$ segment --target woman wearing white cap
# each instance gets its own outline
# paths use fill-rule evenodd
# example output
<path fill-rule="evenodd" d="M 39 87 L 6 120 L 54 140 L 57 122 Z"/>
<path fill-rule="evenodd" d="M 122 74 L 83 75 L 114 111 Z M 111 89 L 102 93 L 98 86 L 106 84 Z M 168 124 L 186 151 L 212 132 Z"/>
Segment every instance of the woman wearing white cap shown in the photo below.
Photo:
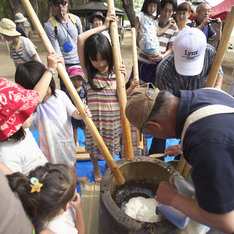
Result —
<path fill-rule="evenodd" d="M 16 67 L 20 64 L 24 62 L 33 60 L 42 62 L 41 61 L 39 55 L 38 55 L 34 46 L 30 39 L 21 36 L 21 34 L 16 30 L 16 26 L 14 22 L 9 19 L 5 18 L 3 18 L 0 22 L 0 32 L 7 41 L 13 41 L 10 45 L 10 56 L 13 60 L 15 64 Z"/>
<path fill-rule="evenodd" d="M 15 21 L 14 21 L 16 25 L 16 30 L 20 33 L 21 33 L 22 36 L 27 37 L 28 37 L 25 30 L 24 26 L 24 22 L 27 21 L 27 17 L 26 19 L 22 13 L 16 13 L 15 16 Z"/>

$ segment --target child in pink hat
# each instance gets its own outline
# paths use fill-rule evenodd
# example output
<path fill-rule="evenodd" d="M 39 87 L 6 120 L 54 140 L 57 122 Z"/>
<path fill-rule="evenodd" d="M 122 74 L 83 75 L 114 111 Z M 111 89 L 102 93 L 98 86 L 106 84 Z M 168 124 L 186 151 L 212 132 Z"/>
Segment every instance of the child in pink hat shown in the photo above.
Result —
<path fill-rule="evenodd" d="M 71 66 L 68 70 L 68 74 L 76 90 L 82 101 L 86 106 L 87 103 L 87 88 L 86 83 L 84 79 L 84 74 L 81 68 L 81 66 Z M 85 135 L 86 135 L 86 126 L 83 120 L 78 120 L 72 117 L 71 120 L 73 128 L 73 133 L 76 146 L 80 146 L 79 145 L 77 134 L 77 129 L 80 128 L 83 130 Z M 68 92 L 66 92 L 71 101 L 73 102 Z"/>

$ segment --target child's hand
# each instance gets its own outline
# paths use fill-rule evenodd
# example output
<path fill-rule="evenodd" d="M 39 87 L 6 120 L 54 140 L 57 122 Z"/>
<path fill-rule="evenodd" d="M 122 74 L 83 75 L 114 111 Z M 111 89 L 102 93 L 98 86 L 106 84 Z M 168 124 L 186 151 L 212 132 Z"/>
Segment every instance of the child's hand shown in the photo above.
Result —
<path fill-rule="evenodd" d="M 126 69 L 124 63 L 123 65 L 123 61 L 122 61 L 119 67 L 119 71 L 125 76 L 126 76 Z M 113 66 L 113 70 L 115 73 L 115 69 Z"/>
<path fill-rule="evenodd" d="M 78 120 L 82 119 L 82 118 L 79 111 L 77 109 L 72 113 L 72 117 Z M 87 117 L 91 118 L 92 116 L 92 115 L 87 105 L 85 105 L 84 108 L 84 113 L 85 117 Z"/>
<path fill-rule="evenodd" d="M 79 194 L 80 193 L 76 193 L 76 196 L 74 198 L 75 201 L 71 201 L 70 203 L 73 207 L 75 210 L 83 209 L 81 207 L 81 198 Z"/>
<path fill-rule="evenodd" d="M 108 12 L 105 19 L 104 25 L 108 28 L 109 28 L 110 24 L 110 22 L 115 22 L 116 21 L 116 17 L 115 14 L 114 14 L 110 11 L 108 11 Z"/>
<path fill-rule="evenodd" d="M 84 108 L 85 116 L 91 118 L 92 116 L 92 115 L 87 105 L 85 105 Z"/>
<path fill-rule="evenodd" d="M 155 54 L 149 55 L 148 56 L 149 60 L 153 62 L 157 62 L 161 61 L 164 57 L 163 58 L 163 54 L 160 53 L 162 52 L 156 52 Z"/>
<path fill-rule="evenodd" d="M 61 62 L 62 64 L 62 60 L 61 57 L 60 57 L 54 52 L 48 52 L 47 59 L 47 64 L 48 68 L 53 69 L 51 70 L 55 71 L 57 67 L 57 63 Z"/>
<path fill-rule="evenodd" d="M 132 90 L 137 87 L 139 86 L 139 80 L 137 78 L 133 78 L 133 79 L 130 86 Z"/>
<path fill-rule="evenodd" d="M 170 19 L 169 22 L 170 25 L 173 25 L 177 22 L 173 19 Z"/>

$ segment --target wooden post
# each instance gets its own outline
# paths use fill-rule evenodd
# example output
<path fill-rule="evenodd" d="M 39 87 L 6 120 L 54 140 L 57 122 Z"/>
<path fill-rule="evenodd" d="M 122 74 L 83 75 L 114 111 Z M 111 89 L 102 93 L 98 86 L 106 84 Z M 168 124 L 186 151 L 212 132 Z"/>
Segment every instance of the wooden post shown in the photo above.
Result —
<path fill-rule="evenodd" d="M 86 117 L 84 114 L 84 105 L 76 91 L 64 67 L 61 63 L 59 63 L 57 68 L 58 72 L 62 79 L 67 89 L 82 117 L 94 140 L 105 159 L 113 174 L 118 184 L 121 185 L 125 183 L 125 180 L 122 175 L 120 171 L 112 157 L 97 129 L 91 118 Z M 21 0 L 34 26 L 42 40 L 48 52 L 54 51 L 54 49 L 47 36 L 36 14 L 29 1 L 30 0 Z"/>
<path fill-rule="evenodd" d="M 114 61 L 114 64 L 117 81 L 117 91 L 120 108 L 121 120 L 122 130 L 122 134 L 124 146 L 125 158 L 126 161 L 132 161 L 134 158 L 133 153 L 132 142 L 130 124 L 125 115 L 125 110 L 127 98 L 126 97 L 125 81 L 123 75 L 119 70 L 120 65 L 122 60 L 121 57 L 119 43 L 118 33 L 117 26 L 116 22 L 111 22 L 110 25 L 110 29 L 112 45 Z M 107 0 L 108 10 L 115 14 L 114 1 L 112 0 Z"/>
<path fill-rule="evenodd" d="M 234 6 L 232 6 L 232 8 L 230 12 L 228 13 L 224 27 L 223 34 L 219 43 L 219 46 L 210 71 L 207 82 L 205 86 L 206 87 L 214 87 L 217 77 L 219 69 L 222 63 L 226 50 L 228 43 L 230 39 L 231 33 L 233 29 L 234 23 Z"/>

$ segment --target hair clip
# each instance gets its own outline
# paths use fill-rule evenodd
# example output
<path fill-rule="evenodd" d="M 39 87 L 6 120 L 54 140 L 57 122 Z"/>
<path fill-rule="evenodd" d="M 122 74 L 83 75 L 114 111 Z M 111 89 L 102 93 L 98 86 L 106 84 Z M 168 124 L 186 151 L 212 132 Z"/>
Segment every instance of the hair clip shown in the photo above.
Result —
<path fill-rule="evenodd" d="M 41 188 L 43 185 L 42 183 L 39 183 L 38 179 L 36 177 L 32 177 L 30 180 L 30 184 L 31 182 L 30 186 L 32 189 L 31 188 L 31 193 L 36 192 L 40 192 Z"/>

